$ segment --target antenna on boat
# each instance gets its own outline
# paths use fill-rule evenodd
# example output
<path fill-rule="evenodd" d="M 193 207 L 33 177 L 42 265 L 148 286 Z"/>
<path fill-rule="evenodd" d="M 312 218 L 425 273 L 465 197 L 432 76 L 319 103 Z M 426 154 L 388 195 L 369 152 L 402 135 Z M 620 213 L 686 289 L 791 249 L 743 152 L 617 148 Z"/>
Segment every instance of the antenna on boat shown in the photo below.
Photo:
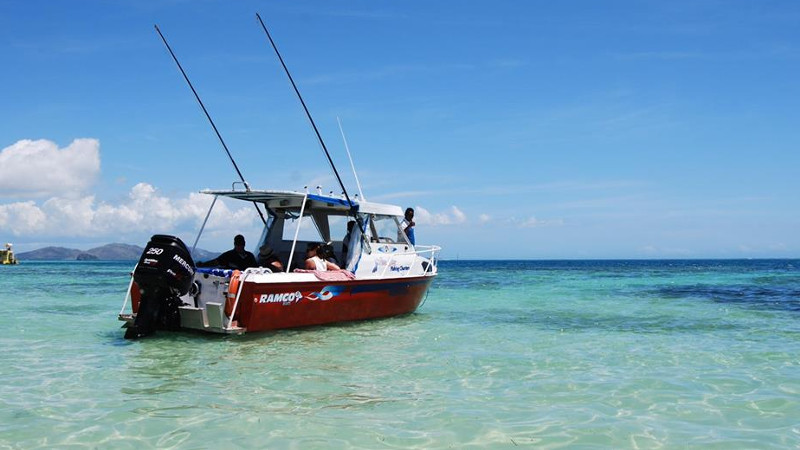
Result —
<path fill-rule="evenodd" d="M 349 148 L 342 125 L 340 118 L 337 115 L 337 121 L 340 130 L 351 167 L 359 192 L 360 197 L 365 201 L 367 201 L 363 193 L 362 189 L 353 161 Z"/>
<path fill-rule="evenodd" d="M 260 15 L 256 12 L 256 16 L 263 29 L 277 56 L 294 89 L 309 120 L 328 161 L 351 209 L 351 212 L 356 219 L 360 221 L 355 211 L 355 206 L 351 200 L 327 148 L 315 123 L 282 57 L 276 45 L 262 19 Z"/>
<path fill-rule="evenodd" d="M 155 29 L 161 38 L 173 59 L 202 109 L 234 167 L 234 168 L 245 187 L 247 191 L 251 190 L 227 146 L 210 115 L 203 103 L 199 95 L 193 86 L 187 75 L 167 41 L 157 25 L 155 25 Z M 266 224 L 266 219 L 255 201 L 252 202 L 256 208 L 263 223 Z"/>

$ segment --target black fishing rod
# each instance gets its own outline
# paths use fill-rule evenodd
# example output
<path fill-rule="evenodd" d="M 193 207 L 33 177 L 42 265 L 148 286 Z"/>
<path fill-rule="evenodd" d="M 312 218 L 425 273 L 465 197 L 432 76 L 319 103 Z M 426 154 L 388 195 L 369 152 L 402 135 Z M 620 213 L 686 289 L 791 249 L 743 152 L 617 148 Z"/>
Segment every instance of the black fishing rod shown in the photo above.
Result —
<path fill-rule="evenodd" d="M 359 223 L 361 222 L 355 211 L 355 206 L 351 201 L 343 182 L 333 162 L 329 152 L 313 119 L 280 53 L 275 43 L 263 21 L 260 15 L 256 12 L 256 16 L 278 58 L 294 89 L 311 124 L 320 144 L 331 167 L 343 192 L 353 215 Z"/>
<path fill-rule="evenodd" d="M 206 116 L 231 162 L 247 191 L 251 190 L 239 168 L 210 115 L 203 103 L 199 95 L 193 86 L 187 75 L 167 41 L 157 25 L 155 25 L 155 29 L 161 38 L 180 71 Z M 266 224 L 266 220 L 256 202 L 252 201 L 263 223 Z"/>

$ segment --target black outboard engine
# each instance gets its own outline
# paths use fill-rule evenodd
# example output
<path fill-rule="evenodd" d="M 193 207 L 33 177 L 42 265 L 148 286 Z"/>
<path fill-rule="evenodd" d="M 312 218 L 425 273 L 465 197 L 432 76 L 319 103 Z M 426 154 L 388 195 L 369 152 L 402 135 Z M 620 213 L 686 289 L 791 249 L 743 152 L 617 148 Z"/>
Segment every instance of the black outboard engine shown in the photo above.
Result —
<path fill-rule="evenodd" d="M 147 245 L 133 274 L 134 281 L 138 285 L 141 294 L 140 301 L 134 324 L 127 329 L 125 335 L 125 339 L 136 339 L 150 335 L 158 329 L 167 330 L 176 330 L 180 328 L 180 317 L 178 308 L 183 304 L 179 297 L 188 293 L 193 282 L 195 267 L 189 251 L 184 243 L 177 237 L 166 235 L 153 235 Z"/>

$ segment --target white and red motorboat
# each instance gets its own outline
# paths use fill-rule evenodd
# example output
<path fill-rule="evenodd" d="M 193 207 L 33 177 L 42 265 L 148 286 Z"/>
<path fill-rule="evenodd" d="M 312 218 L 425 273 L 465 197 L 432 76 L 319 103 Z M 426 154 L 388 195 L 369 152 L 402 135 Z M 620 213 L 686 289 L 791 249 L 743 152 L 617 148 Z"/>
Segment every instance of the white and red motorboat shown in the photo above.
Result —
<path fill-rule="evenodd" d="M 285 270 L 276 270 L 274 266 L 249 267 L 242 271 L 223 268 L 197 268 L 188 248 L 178 237 L 164 235 L 153 235 L 132 274 L 132 278 L 119 319 L 125 322 L 125 338 L 140 338 L 160 329 L 174 330 L 187 329 L 227 334 L 281 329 L 396 316 L 414 312 L 423 300 L 437 272 L 438 246 L 416 247 L 401 227 L 405 212 L 398 206 L 366 202 L 362 193 L 359 200 L 350 197 L 306 105 L 261 17 L 257 14 L 258 19 L 294 88 L 341 188 L 342 195 L 288 191 L 265 191 L 251 190 L 197 93 L 161 31 L 156 29 L 211 124 L 241 180 L 244 190 L 202 191 L 215 197 L 211 209 L 221 197 L 253 203 L 265 226 L 253 254 L 266 245 L 276 255 Z M 325 243 L 329 257 L 337 260 L 342 270 L 305 270 L 306 245 L 313 243 Z"/>
<path fill-rule="evenodd" d="M 186 245 L 178 237 L 158 235 L 152 237 L 133 272 L 130 288 L 119 319 L 126 322 L 126 338 L 144 337 L 159 329 L 177 330 L 187 329 L 226 334 L 236 334 L 397 316 L 414 312 L 422 302 L 437 272 L 437 246 L 414 246 L 400 228 L 404 210 L 395 205 L 350 201 L 340 197 L 285 191 L 202 191 L 206 194 L 257 203 L 267 211 L 266 225 L 256 249 L 268 244 L 283 263 L 286 271 L 275 272 L 265 267 L 252 267 L 242 271 L 216 268 L 197 268 Z M 303 270 L 306 245 L 312 242 L 326 242 L 344 269 L 337 271 Z M 356 222 L 347 240 L 343 235 L 349 220 Z"/>

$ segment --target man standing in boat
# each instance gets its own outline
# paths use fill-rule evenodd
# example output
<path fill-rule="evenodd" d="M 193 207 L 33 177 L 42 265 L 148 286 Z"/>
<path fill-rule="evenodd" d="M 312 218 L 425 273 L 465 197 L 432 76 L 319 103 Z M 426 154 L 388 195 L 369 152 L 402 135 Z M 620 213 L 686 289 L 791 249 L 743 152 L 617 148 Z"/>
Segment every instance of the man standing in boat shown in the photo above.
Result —
<path fill-rule="evenodd" d="M 197 267 L 218 267 L 226 269 L 230 269 L 243 270 L 249 267 L 256 267 L 257 263 L 254 255 L 250 252 L 245 250 L 245 239 L 243 235 L 236 235 L 234 239 L 234 248 L 225 252 L 216 258 L 205 262 L 198 262 Z"/>
<path fill-rule="evenodd" d="M 413 245 L 415 245 L 415 234 L 414 229 L 415 223 L 413 219 L 414 217 L 414 209 L 410 207 L 405 210 L 404 218 L 400 224 L 400 229 L 405 233 L 408 238 L 408 241 Z M 402 242 L 402 238 L 398 237 L 398 242 Z"/>

